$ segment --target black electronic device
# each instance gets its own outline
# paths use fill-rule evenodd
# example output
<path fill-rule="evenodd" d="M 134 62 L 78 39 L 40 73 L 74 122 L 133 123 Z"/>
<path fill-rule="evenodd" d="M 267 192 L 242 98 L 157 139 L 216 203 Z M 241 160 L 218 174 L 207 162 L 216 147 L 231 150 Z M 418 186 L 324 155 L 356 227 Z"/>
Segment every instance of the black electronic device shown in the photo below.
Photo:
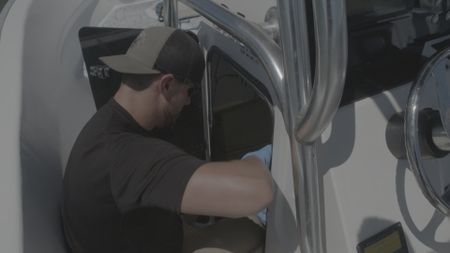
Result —
<path fill-rule="evenodd" d="M 397 223 L 361 242 L 357 246 L 357 252 L 360 253 L 409 253 L 401 223 Z"/>

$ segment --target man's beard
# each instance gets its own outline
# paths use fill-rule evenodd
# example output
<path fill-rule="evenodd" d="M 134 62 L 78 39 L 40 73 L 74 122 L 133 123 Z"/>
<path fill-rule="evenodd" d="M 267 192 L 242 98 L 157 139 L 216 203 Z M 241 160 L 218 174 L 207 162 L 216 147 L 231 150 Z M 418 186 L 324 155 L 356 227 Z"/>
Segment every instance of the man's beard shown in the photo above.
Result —
<path fill-rule="evenodd" d="M 166 110 L 164 113 L 164 122 L 162 126 L 160 127 L 169 128 L 173 128 L 176 122 L 176 121 L 179 117 L 180 113 L 176 113 L 176 114 L 170 111 L 171 110 Z"/>

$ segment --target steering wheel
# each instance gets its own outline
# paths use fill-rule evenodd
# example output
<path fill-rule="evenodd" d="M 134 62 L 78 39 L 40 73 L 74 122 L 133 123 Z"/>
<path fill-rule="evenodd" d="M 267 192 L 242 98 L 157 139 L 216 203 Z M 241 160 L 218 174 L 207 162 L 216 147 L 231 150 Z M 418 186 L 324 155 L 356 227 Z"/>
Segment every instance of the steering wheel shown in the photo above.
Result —
<path fill-rule="evenodd" d="M 420 73 L 417 79 L 413 84 L 410 91 L 407 104 L 404 123 L 406 154 L 409 164 L 422 192 L 430 203 L 433 206 L 444 215 L 450 216 L 450 202 L 447 197 L 439 194 L 431 183 L 424 169 L 423 160 L 431 155 L 425 153 L 424 147 L 432 150 L 431 157 L 441 157 L 447 155 L 450 150 L 450 85 L 449 81 L 450 53 L 450 46 L 438 53 L 429 60 Z M 420 105 L 423 87 L 433 79 L 437 93 L 438 103 L 438 111 L 426 109 L 420 111 Z"/>

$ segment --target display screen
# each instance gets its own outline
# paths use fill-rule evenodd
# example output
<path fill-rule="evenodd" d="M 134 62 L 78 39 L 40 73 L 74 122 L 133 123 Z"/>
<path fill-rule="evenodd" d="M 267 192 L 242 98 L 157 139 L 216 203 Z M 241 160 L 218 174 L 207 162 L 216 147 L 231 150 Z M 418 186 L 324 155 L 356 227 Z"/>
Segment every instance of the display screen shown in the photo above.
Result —
<path fill-rule="evenodd" d="M 365 249 L 364 248 L 364 253 L 373 253 L 386 252 L 384 253 L 393 252 L 398 252 L 402 247 L 400 237 L 398 232 L 394 232 L 381 240 L 369 246 Z"/>
<path fill-rule="evenodd" d="M 357 247 L 358 253 L 409 253 L 402 227 L 400 223 L 398 223 L 393 225 L 373 236 L 360 243 Z"/>

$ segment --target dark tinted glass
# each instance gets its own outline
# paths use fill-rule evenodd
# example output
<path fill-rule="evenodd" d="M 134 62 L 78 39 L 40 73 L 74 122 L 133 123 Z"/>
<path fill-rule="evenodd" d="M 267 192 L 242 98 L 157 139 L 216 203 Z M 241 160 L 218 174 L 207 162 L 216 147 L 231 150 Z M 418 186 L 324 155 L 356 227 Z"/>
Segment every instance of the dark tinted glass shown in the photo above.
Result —
<path fill-rule="evenodd" d="M 347 15 L 349 19 L 350 25 L 358 25 L 362 23 L 373 21 L 377 19 L 385 18 L 389 16 L 398 15 L 409 10 L 414 4 L 413 0 L 353 0 L 346 0 Z"/>

